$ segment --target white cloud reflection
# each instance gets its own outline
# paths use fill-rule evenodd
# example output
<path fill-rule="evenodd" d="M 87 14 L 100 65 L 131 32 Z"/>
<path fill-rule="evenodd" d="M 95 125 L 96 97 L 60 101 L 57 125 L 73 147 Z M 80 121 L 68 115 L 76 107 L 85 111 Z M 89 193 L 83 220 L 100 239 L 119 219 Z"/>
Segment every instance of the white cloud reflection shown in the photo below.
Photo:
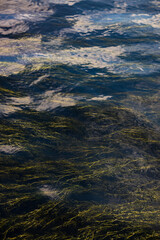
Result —
<path fill-rule="evenodd" d="M 0 145 L 0 152 L 8 154 L 13 154 L 20 151 L 22 149 L 20 147 L 11 145 Z"/>
<path fill-rule="evenodd" d="M 0 43 L 0 56 L 17 56 L 17 55 L 21 56 L 26 53 L 26 54 L 35 52 L 40 51 L 42 50 L 41 39 L 42 38 L 39 34 L 38 36 L 30 37 L 26 37 L 18 39 L 1 38 Z"/>
<path fill-rule="evenodd" d="M 113 10 L 95 11 L 87 11 L 80 15 L 75 15 L 71 17 L 67 17 L 67 20 L 72 22 L 72 27 L 64 30 L 61 30 L 58 36 L 50 36 L 44 43 L 42 35 L 17 39 L 1 38 L 0 47 L 0 54 L 3 58 L 0 61 L 0 75 L 8 76 L 8 75 L 17 73 L 24 70 L 27 64 L 32 64 L 32 70 L 41 68 L 45 64 L 60 64 L 77 65 L 89 68 L 106 68 L 109 72 L 119 74 L 135 74 L 133 73 L 146 74 L 156 71 L 159 67 L 158 62 L 152 66 L 141 61 L 133 61 L 128 58 L 127 60 L 121 56 L 126 57 L 134 52 L 139 52 L 144 55 L 151 54 L 157 55 L 159 48 L 155 47 L 157 44 L 152 45 L 143 43 L 139 45 L 137 44 L 132 44 L 132 46 L 122 45 L 111 47 L 104 47 L 104 48 L 96 46 L 92 47 L 88 47 L 74 48 L 70 46 L 62 50 L 67 33 L 77 33 L 89 35 L 90 34 L 97 30 L 105 30 L 100 33 L 104 37 L 113 33 L 124 34 L 127 30 L 132 36 L 136 25 L 138 30 L 135 30 L 135 34 L 139 34 L 140 30 L 143 34 L 147 34 L 146 30 L 149 26 L 156 34 L 160 34 L 160 14 L 153 15 L 149 14 L 131 14 L 126 12 L 126 1 L 115 1 Z M 38 5 L 29 1 L 14 0 L 8 1 L 6 3 L 3 1 L 3 10 L 15 15 L 23 29 L 23 21 L 32 21 L 38 13 L 38 19 L 53 12 L 49 8 L 49 2 L 44 3 L 44 2 Z M 0 26 L 9 26 L 9 29 L 4 31 L 13 31 L 17 20 L 14 19 L 2 20 Z M 47 78 L 46 75 L 34 81 L 30 86 L 35 85 Z M 19 10 L 17 10 L 14 4 L 15 1 L 19 5 Z M 5 9 L 4 5 L 9 3 L 9 9 Z M 30 9 L 28 4 L 32 4 Z M 65 2 L 67 1 L 60 1 L 60 3 Z"/>
<path fill-rule="evenodd" d="M 3 76 L 8 76 L 12 74 L 16 74 L 24 70 L 25 69 L 25 65 L 20 63 L 14 62 L 9 62 L 5 61 L 7 62 L 1 62 L 0 60 L 0 75 Z"/>
<path fill-rule="evenodd" d="M 46 2 L 46 1 L 41 2 L 29 0 L 1 0 L 0 3 L 0 14 L 12 14 L 10 15 L 16 14 L 21 12 L 26 13 L 41 13 L 48 12 L 49 10 L 49 6 Z"/>
<path fill-rule="evenodd" d="M 136 54 L 146 56 L 151 55 L 158 56 L 157 54 L 159 51 L 160 44 L 157 41 L 153 44 L 149 44 L 145 43 L 128 45 L 121 45 L 113 47 L 97 47 L 99 46 L 92 47 L 68 48 L 61 50 L 61 44 L 63 44 L 62 38 L 57 38 L 57 42 L 59 45 L 55 48 L 51 49 L 52 40 L 49 42 L 43 43 L 40 36 L 33 38 L 23 38 L 18 40 L 8 39 L 1 39 L 0 46 L 1 56 L 3 56 L 4 60 L 0 62 L 0 75 L 6 76 L 17 73 L 24 70 L 27 64 L 32 64 L 32 70 L 41 68 L 45 64 L 49 65 L 55 64 L 78 65 L 82 67 L 93 68 L 105 68 L 111 73 L 128 75 L 136 73 L 141 74 L 146 74 L 157 71 L 159 68 L 158 62 L 154 64 L 145 63 L 140 60 L 136 60 L 134 61 L 130 58 L 126 57 L 135 52 Z M 30 86 L 36 85 L 41 81 L 46 80 L 48 76 L 47 74 L 35 80 Z M 9 57 L 16 58 L 11 61 L 7 61 Z M 56 38 L 52 41 L 56 43 Z M 46 49 L 49 45 L 49 50 Z"/>
<path fill-rule="evenodd" d="M 101 96 L 94 97 L 88 100 L 89 101 L 105 101 L 112 98 L 112 96 L 108 96 L 100 95 Z"/>
<path fill-rule="evenodd" d="M 0 104 L 0 115 L 7 116 L 16 112 L 22 109 L 19 107 L 14 106 L 7 103 L 5 104 Z"/>
<path fill-rule="evenodd" d="M 74 5 L 74 4 L 79 2 L 82 0 L 48 0 L 49 3 L 60 4 L 66 4 L 70 6 Z"/>
<path fill-rule="evenodd" d="M 74 100 L 74 96 L 70 95 L 71 94 L 55 93 L 55 91 L 49 90 L 51 91 L 46 91 L 44 94 L 40 95 L 40 99 L 34 103 L 33 102 L 33 107 L 38 111 L 50 111 L 56 109 L 58 107 L 66 107 L 73 106 L 77 104 L 76 97 Z"/>
<path fill-rule="evenodd" d="M 68 93 L 58 92 L 54 90 L 48 90 L 41 94 L 38 94 L 32 97 L 31 96 L 19 97 L 11 97 L 7 99 L 6 100 L 5 104 L 0 104 L 0 115 L 5 116 L 7 116 L 14 113 L 18 111 L 20 111 L 27 107 L 28 108 L 33 109 L 40 112 L 43 111 L 51 111 L 59 107 L 68 107 L 76 105 L 80 99 L 80 98 Z"/>
<path fill-rule="evenodd" d="M 32 102 L 32 98 L 29 96 L 25 96 L 27 97 L 18 97 L 20 98 L 16 97 L 11 97 L 9 100 L 11 101 L 12 105 L 17 106 L 24 106 L 28 105 Z"/>
<path fill-rule="evenodd" d="M 27 60 L 32 62 L 33 64 L 38 62 L 41 63 L 41 62 L 45 63 L 50 62 L 73 65 L 77 65 L 86 66 L 90 68 L 106 68 L 106 67 L 112 71 L 114 71 L 114 67 L 113 67 L 117 62 L 117 64 L 121 62 L 122 61 L 118 58 L 124 51 L 123 47 L 119 46 L 115 47 L 111 47 L 103 48 L 98 47 L 80 48 L 68 49 L 57 51 L 53 53 L 36 54 L 32 57 L 24 56 L 24 60 L 27 61 Z"/>
<path fill-rule="evenodd" d="M 86 68 L 106 68 L 110 72 L 116 74 L 122 74 L 126 75 L 137 74 L 148 74 L 152 72 L 156 72 L 159 68 L 159 64 L 157 63 L 154 64 L 150 63 L 146 63 L 140 60 L 134 60 L 129 56 L 134 52 L 140 56 L 148 56 L 148 55 L 152 56 L 153 54 L 156 56 L 160 46 L 158 42 L 153 44 L 144 44 L 124 45 L 113 47 L 104 47 L 106 48 L 98 47 L 76 48 L 60 50 L 57 50 L 53 53 L 36 53 L 31 56 L 25 55 L 24 57 L 24 61 L 29 62 L 33 64 L 57 64 L 78 65 Z"/>
<path fill-rule="evenodd" d="M 94 31 L 101 30 L 109 30 L 113 31 L 115 28 L 115 32 L 120 27 L 123 25 L 126 26 L 124 25 L 130 26 L 134 31 L 135 24 L 137 25 L 141 25 L 143 29 L 145 24 L 147 28 L 150 24 L 153 28 L 160 28 L 160 14 L 153 15 L 147 14 L 133 14 L 124 12 L 116 13 L 118 12 L 112 10 L 112 11 L 105 10 L 103 11 L 94 11 L 90 12 L 90 11 L 86 12 L 82 15 L 76 15 L 69 17 L 67 17 L 67 20 L 71 22 L 73 25 L 71 29 L 66 29 L 61 31 L 76 32 L 86 34 L 88 35 Z M 124 26 L 121 31 L 125 32 L 127 30 Z"/>
<path fill-rule="evenodd" d="M 154 28 L 160 28 L 160 14 L 152 15 L 154 16 L 146 15 L 139 15 L 139 16 L 137 19 L 136 16 L 135 14 L 131 15 L 136 18 L 131 21 L 140 25 L 143 24 L 141 25 L 146 25 L 150 26 Z"/>
<path fill-rule="evenodd" d="M 159 0 L 158 0 L 151 1 L 152 4 L 158 6 L 156 7 L 160 7 L 160 1 Z"/>
<path fill-rule="evenodd" d="M 8 76 L 12 74 L 16 74 L 24 70 L 26 65 L 27 64 L 23 61 L 22 60 L 23 55 L 26 54 L 42 51 L 41 38 L 41 36 L 36 36 L 34 37 L 17 39 L 1 38 L 0 45 L 0 56 L 5 58 L 4 59 L 3 61 L 0 61 L 0 75 L 4 76 Z M 10 62 L 10 58 L 13 58 L 12 62 L 11 60 Z M 9 58 L 9 62 L 8 60 Z"/>
<path fill-rule="evenodd" d="M 29 22 L 35 22 L 44 20 L 46 18 L 54 13 L 54 9 L 50 9 L 49 4 L 46 3 L 46 1 L 42 2 L 34 2 L 30 0 L 1 0 L 0 3 L 0 18 L 1 16 L 0 25 L 0 34 L 4 35 L 12 34 L 25 33 L 29 28 Z"/>
<path fill-rule="evenodd" d="M 42 194 L 46 196 L 51 198 L 52 199 L 59 199 L 61 195 L 61 192 L 56 189 L 51 187 L 52 186 L 45 185 L 43 186 L 39 189 Z"/>
<path fill-rule="evenodd" d="M 80 95 L 78 96 L 68 93 L 63 93 L 61 90 L 63 89 L 58 89 L 56 90 L 48 90 L 41 94 L 34 95 L 33 97 L 29 96 L 21 97 L 11 97 L 7 99 L 5 104 L 0 104 L 0 115 L 7 116 L 21 110 L 25 109 L 26 107 L 32 109 L 33 109 L 39 112 L 47 111 L 51 111 L 59 107 L 63 108 L 68 107 L 74 106 L 78 104 L 82 101 L 104 101 L 108 100 L 112 98 L 112 96 L 107 96 L 101 95 L 94 97 L 90 96 L 85 96 L 85 94 Z"/>

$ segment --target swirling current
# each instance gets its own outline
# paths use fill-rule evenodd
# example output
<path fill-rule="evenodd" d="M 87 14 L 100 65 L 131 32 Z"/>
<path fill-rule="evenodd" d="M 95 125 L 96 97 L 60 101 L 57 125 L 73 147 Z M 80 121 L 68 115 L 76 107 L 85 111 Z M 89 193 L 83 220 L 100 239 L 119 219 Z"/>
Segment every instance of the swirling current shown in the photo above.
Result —
<path fill-rule="evenodd" d="M 36 0 L 0 0 L 0 7 L 0 239 L 5 240 L 144 240 L 160 240 L 160 2 L 156 0 Z"/>

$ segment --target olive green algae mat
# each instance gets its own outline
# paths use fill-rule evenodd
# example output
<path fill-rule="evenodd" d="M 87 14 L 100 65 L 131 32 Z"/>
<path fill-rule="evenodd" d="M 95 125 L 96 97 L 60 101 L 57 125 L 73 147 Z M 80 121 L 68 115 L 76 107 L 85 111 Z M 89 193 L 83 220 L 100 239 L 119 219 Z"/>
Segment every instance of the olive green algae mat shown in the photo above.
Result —
<path fill-rule="evenodd" d="M 160 239 L 160 134 L 158 126 L 159 117 L 158 110 L 158 95 L 156 91 L 146 98 L 145 94 L 140 96 L 135 92 L 124 99 L 119 95 L 119 101 L 112 99 L 102 102 L 96 101 L 80 101 L 75 104 L 69 102 L 70 106 L 56 108 L 52 111 L 38 111 L 34 104 L 29 107 L 19 107 L 16 99 L 21 99 L 21 106 L 26 106 L 23 102 L 28 101 L 26 97 L 28 93 L 23 92 L 23 88 L 19 92 L 12 88 L 12 82 L 16 83 L 16 76 L 12 76 L 7 86 L 4 76 L 1 80 L 0 94 L 3 100 L 12 98 L 12 104 L 6 106 L 0 119 L 1 152 L 0 163 L 0 239 L 5 240 L 58 240 L 68 239 L 79 240 L 97 240 L 150 239 Z M 140 107 L 144 109 L 143 113 L 139 111 Z M 154 78 L 147 81 L 154 82 Z M 135 103 L 134 107 L 130 102 Z M 126 82 L 131 80 L 126 78 Z"/>

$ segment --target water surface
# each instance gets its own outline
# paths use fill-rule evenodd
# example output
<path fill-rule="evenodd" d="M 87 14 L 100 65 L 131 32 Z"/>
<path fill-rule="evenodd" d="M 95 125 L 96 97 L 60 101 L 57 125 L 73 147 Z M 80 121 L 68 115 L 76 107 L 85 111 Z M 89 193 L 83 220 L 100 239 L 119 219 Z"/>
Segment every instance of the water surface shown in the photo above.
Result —
<path fill-rule="evenodd" d="M 1 139 L 0 146 L 0 161 L 1 165 L 0 176 L 0 232 L 3 240 L 19 239 L 28 240 L 47 240 L 78 239 L 82 240 L 117 239 L 160 239 L 160 105 L 160 82 L 160 4 L 158 0 L 110 0 L 88 0 L 1 0 L 0 5 L 0 132 Z"/>

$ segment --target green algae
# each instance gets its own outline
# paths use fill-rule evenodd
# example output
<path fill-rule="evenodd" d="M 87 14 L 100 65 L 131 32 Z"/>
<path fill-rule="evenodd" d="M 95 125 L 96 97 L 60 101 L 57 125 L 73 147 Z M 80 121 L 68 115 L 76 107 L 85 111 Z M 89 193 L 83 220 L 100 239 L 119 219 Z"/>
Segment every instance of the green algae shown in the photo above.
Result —
<path fill-rule="evenodd" d="M 160 148 L 160 135 L 156 125 L 152 124 L 151 118 L 146 115 L 147 111 L 141 112 L 129 104 L 133 102 L 150 107 L 155 115 L 158 102 L 158 95 L 154 93 L 149 97 L 132 95 L 125 101 L 121 100 L 118 105 L 115 100 L 108 102 L 94 102 L 80 103 L 74 106 L 51 112 L 39 112 L 31 108 L 25 108 L 11 114 L 9 118 L 1 118 L 0 123 L 1 146 L 13 146 L 19 148 L 16 153 L 1 152 L 0 162 L 1 166 L 0 173 L 0 212 L 1 216 L 0 223 L 0 232 L 3 240 L 22 239 L 26 240 L 69 239 L 92 239 L 96 240 L 101 239 L 151 239 L 155 240 L 160 238 L 160 193 L 159 182 L 160 170 L 159 166 Z M 9 90 L 6 86 L 0 90 L 4 97 L 22 97 L 28 94 L 22 89 L 22 93 Z M 54 83 L 66 81 L 61 76 L 62 67 L 58 66 L 54 77 L 60 76 Z M 70 82 L 73 83 L 77 74 L 70 75 Z M 26 69 L 26 83 L 30 84 Z M 86 83 L 92 76 L 88 74 L 86 76 Z M 12 82 L 18 81 L 18 77 L 13 77 Z M 33 75 L 33 80 L 37 78 L 36 71 Z M 81 70 L 78 75 L 81 76 Z"/>
<path fill-rule="evenodd" d="M 21 156 L 15 157 L 3 154 L 2 161 L 1 178 L 3 182 L 1 186 L 1 230 L 3 239 L 93 239 L 158 239 L 160 235 L 158 228 L 160 223 L 159 196 L 159 167 L 159 149 L 154 149 L 154 155 L 151 147 L 153 143 L 159 145 L 160 134 L 140 116 L 139 120 L 132 110 L 105 104 L 102 109 L 97 105 L 79 106 L 71 107 L 55 116 L 49 114 L 45 116 L 39 112 L 24 110 L 22 119 L 15 117 L 1 123 L 1 131 L 3 144 L 9 144 L 22 145 L 25 153 L 32 151 L 32 155 L 28 155 L 28 160 L 21 162 Z M 62 196 L 53 198 L 40 191 L 43 186 L 48 187 L 48 191 L 53 191 L 52 188 L 58 189 Z M 42 151 L 48 145 L 48 153 Z M 66 158 L 62 157 L 61 153 L 65 154 Z"/>

